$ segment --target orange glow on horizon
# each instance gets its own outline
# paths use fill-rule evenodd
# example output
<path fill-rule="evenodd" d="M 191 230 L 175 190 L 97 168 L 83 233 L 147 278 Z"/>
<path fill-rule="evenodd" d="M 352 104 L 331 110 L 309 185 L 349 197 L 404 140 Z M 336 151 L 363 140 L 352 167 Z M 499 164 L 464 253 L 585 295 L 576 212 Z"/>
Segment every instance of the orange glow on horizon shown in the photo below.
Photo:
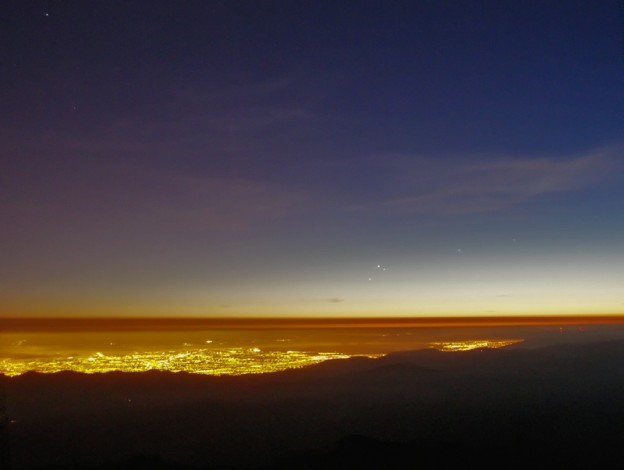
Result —
<path fill-rule="evenodd" d="M 248 317 L 226 318 L 220 317 L 190 318 L 154 317 L 150 318 L 138 317 L 127 318 L 113 317 L 108 318 L 98 317 L 18 318 L 0 318 L 0 331 L 79 331 L 83 330 L 112 331 L 155 330 L 247 329 L 329 328 L 410 328 L 427 327 L 530 326 L 551 325 L 624 324 L 624 313 L 615 315 L 585 315 L 513 316 L 435 317 L 345 317 L 337 318 L 315 317 L 292 318 L 276 317 Z"/>

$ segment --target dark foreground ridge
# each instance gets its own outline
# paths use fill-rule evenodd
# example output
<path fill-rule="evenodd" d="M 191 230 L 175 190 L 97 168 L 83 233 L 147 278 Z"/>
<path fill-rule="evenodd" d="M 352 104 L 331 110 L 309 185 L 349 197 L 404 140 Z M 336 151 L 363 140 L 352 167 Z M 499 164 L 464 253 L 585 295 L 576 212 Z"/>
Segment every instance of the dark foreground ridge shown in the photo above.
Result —
<path fill-rule="evenodd" d="M 82 468 L 87 469 L 133 468 L 167 469 L 406 468 L 404 463 L 421 468 L 524 466 L 537 463 L 601 466 L 624 458 L 624 341 L 580 345 L 562 345 L 532 350 L 518 349 L 479 350 L 460 353 L 443 353 L 433 350 L 397 353 L 377 360 L 361 358 L 330 362 L 300 370 L 260 376 L 213 377 L 153 372 L 138 374 L 113 373 L 90 375 L 67 373 L 44 375 L 31 373 L 3 381 L 7 397 L 8 430 L 4 433 L 2 450 L 13 470 Z"/>

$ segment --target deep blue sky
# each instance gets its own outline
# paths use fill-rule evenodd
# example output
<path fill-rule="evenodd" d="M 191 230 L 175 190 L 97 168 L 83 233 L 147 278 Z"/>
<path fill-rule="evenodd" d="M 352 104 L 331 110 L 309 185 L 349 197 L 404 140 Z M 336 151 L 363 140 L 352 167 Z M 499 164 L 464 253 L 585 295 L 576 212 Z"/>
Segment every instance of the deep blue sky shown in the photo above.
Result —
<path fill-rule="evenodd" d="M 0 259 L 0 315 L 499 315 L 519 313 L 620 313 L 624 308 L 624 188 L 622 159 L 624 120 L 624 11 L 620 1 L 412 1 L 408 2 L 246 1 L 5 2 L 0 8 Z"/>

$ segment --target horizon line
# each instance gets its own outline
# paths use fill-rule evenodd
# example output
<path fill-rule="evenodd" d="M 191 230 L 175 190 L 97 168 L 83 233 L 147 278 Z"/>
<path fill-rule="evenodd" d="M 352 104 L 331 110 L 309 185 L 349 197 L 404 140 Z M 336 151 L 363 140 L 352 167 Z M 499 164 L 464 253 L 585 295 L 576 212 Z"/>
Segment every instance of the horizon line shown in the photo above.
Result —
<path fill-rule="evenodd" d="M 238 317 L 233 318 L 219 317 L 44 317 L 8 317 L 0 318 L 0 332 L 37 331 L 125 331 L 158 330 L 259 329 L 286 329 L 307 328 L 311 329 L 372 328 L 421 328 L 444 327 L 545 326 L 551 325 L 624 324 L 624 314 L 581 314 L 579 315 L 532 315 L 484 316 L 413 317 Z"/>

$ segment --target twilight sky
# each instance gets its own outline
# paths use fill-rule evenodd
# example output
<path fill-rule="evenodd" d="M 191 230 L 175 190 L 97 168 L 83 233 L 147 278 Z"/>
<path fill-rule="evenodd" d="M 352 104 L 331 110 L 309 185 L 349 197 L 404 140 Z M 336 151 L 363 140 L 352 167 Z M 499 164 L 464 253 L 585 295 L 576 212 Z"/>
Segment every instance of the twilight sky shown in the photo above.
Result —
<path fill-rule="evenodd" d="M 391 316 L 624 313 L 624 9 L 618 1 L 279 1 L 123 1 L 3 2 L 0 12 L 0 316 L 150 315 Z"/>

